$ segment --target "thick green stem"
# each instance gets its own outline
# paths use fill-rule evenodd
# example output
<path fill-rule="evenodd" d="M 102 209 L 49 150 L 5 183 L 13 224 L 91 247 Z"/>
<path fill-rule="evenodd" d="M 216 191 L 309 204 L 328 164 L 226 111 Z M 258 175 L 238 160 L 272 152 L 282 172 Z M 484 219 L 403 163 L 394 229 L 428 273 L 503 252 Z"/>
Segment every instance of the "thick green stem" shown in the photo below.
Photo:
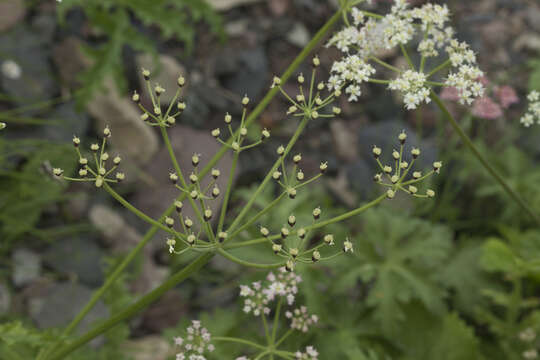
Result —
<path fill-rule="evenodd" d="M 214 255 L 213 253 L 208 253 L 200 256 L 183 269 L 172 276 L 161 285 L 121 312 L 113 316 L 103 323 L 97 326 L 83 335 L 77 338 L 66 346 L 62 348 L 51 356 L 49 360 L 57 360 L 61 359 L 65 356 L 116 325 L 134 316 L 149 305 L 157 300 L 166 292 L 202 268 Z"/>
<path fill-rule="evenodd" d="M 471 151 L 489 173 L 501 186 L 510 197 L 527 213 L 528 213 L 535 222 L 540 225 L 540 218 L 525 202 L 508 184 L 504 179 L 489 163 L 474 145 L 472 141 L 461 128 L 440 99 L 432 90 L 430 96 L 430 97 L 439 108 L 443 114 L 443 115 L 450 123 L 468 149 Z"/>
<path fill-rule="evenodd" d="M 115 282 L 125 269 L 142 250 L 158 231 L 159 227 L 154 224 L 145 235 L 140 243 L 131 251 L 117 268 L 108 278 L 101 288 L 97 290 L 89 301 L 77 316 L 63 332 L 62 335 L 67 337 L 72 332 L 103 295 Z M 300 65 L 326 35 L 328 32 L 341 17 L 341 11 L 338 11 L 329 19 L 283 73 L 281 77 L 282 84 L 286 83 Z M 248 126 L 264 111 L 270 102 L 276 95 L 279 89 L 276 86 L 268 91 L 264 98 L 259 103 L 246 119 L 246 126 Z M 199 175 L 201 179 L 209 173 L 210 171 L 224 155 L 229 148 L 223 146 L 214 156 L 203 169 Z M 162 222 L 166 216 L 170 215 L 176 207 L 172 203 L 157 222 Z M 185 194 L 183 194 L 177 199 L 181 200 L 185 198 Z M 76 347 L 64 353 L 66 355 L 77 348 Z M 203 259 L 208 255 L 203 255 L 198 259 Z M 64 355 L 60 355 L 55 358 L 60 359 Z M 52 347 L 54 348 L 59 344 L 61 340 Z M 232 136 L 228 142 L 231 143 L 233 138 Z"/>

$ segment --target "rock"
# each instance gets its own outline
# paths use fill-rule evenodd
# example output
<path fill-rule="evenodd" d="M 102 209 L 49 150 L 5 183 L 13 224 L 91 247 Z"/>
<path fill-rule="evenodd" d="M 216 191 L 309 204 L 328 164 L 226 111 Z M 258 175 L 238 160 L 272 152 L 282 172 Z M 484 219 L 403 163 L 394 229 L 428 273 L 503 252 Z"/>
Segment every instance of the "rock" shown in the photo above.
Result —
<path fill-rule="evenodd" d="M 340 172 L 337 177 L 329 179 L 326 182 L 330 190 L 339 200 L 349 207 L 353 207 L 357 204 L 356 199 L 357 195 L 349 190 L 349 182 L 347 176 L 345 172 Z"/>
<path fill-rule="evenodd" d="M 309 32 L 303 23 L 298 22 L 294 24 L 294 25 L 291 31 L 287 34 L 286 39 L 292 44 L 298 47 L 303 48 L 309 42 L 311 37 Z"/>
<path fill-rule="evenodd" d="M 140 242 L 142 238 L 140 234 L 133 228 L 127 224 L 124 220 L 117 212 L 110 208 L 101 204 L 97 204 L 92 207 L 89 212 L 89 217 L 92 223 L 98 230 L 102 232 L 105 238 L 107 245 L 112 248 L 113 253 L 124 253 L 130 250 Z"/>
<path fill-rule="evenodd" d="M 261 46 L 241 50 L 235 49 L 230 49 L 216 57 L 216 72 L 225 87 L 240 96 L 246 94 L 253 100 L 257 98 L 261 94 L 262 90 L 267 88 L 269 84 L 267 77 L 268 67 L 268 61 L 265 48 Z"/>
<path fill-rule="evenodd" d="M 73 239 L 65 239 L 55 242 L 45 254 L 43 259 L 46 265 L 59 272 L 74 275 L 83 283 L 92 286 L 98 286 L 103 282 L 102 257 L 102 252 L 95 242 L 87 238 L 77 238 Z"/>
<path fill-rule="evenodd" d="M 143 326 L 147 329 L 153 332 L 160 333 L 165 329 L 175 326 L 178 323 L 179 319 L 187 313 L 186 306 L 181 304 L 186 304 L 186 299 L 179 290 L 171 290 L 162 296 L 158 301 L 151 305 L 143 314 Z"/>
<path fill-rule="evenodd" d="M 110 128 L 113 135 L 110 141 L 115 150 L 119 152 L 124 159 L 134 162 L 139 165 L 145 164 L 154 156 L 158 149 L 158 139 L 156 134 L 151 127 L 142 122 L 140 118 L 141 111 L 137 107 L 130 99 L 120 96 L 113 85 L 107 82 L 109 86 L 105 86 L 109 90 L 98 93 L 88 102 L 87 107 L 88 112 L 97 120 L 97 129 L 99 133 L 107 124 Z"/>
<path fill-rule="evenodd" d="M 172 341 L 167 341 L 163 336 L 155 335 L 150 335 L 139 339 L 126 341 L 122 348 L 125 349 L 125 353 L 130 359 L 137 360 L 166 360 L 175 355 L 174 346 L 172 345 Z"/>
<path fill-rule="evenodd" d="M 55 80 L 52 74 L 51 67 L 48 60 L 49 56 L 49 42 L 38 32 L 34 31 L 30 28 L 21 24 L 0 36 L 0 51 L 3 55 L 4 62 L 2 67 L 5 71 L 5 62 L 10 61 L 17 66 L 11 66 L 12 69 L 19 68 L 17 72 L 3 72 L 0 76 L 0 86 L 6 94 L 13 98 L 14 102 L 19 105 L 24 105 L 47 100 L 53 97 L 57 92 L 57 88 Z"/>
<path fill-rule="evenodd" d="M 373 179 L 373 175 L 378 171 L 374 167 L 369 165 L 365 160 L 361 159 L 352 164 L 346 167 L 346 176 L 351 189 L 361 196 L 362 199 L 366 199 L 372 192 L 376 184 L 374 184 Z"/>
<path fill-rule="evenodd" d="M 28 300 L 30 316 L 39 328 L 46 329 L 53 327 L 59 327 L 67 325 L 86 304 L 93 294 L 92 290 L 82 285 L 74 283 L 54 283 L 47 286 L 39 291 L 41 293 L 33 296 L 28 296 Z M 82 321 L 78 329 L 79 334 L 89 329 L 94 322 L 109 317 L 109 312 L 104 303 L 100 299 Z"/>
<path fill-rule="evenodd" d="M 34 280 L 40 275 L 41 269 L 41 260 L 38 254 L 28 249 L 23 248 L 19 248 L 13 252 L 12 257 L 13 266 L 12 279 L 13 284 L 18 287 L 24 286 L 28 284 Z"/>
<path fill-rule="evenodd" d="M 145 255 L 142 266 L 141 273 L 130 285 L 131 291 L 141 294 L 145 294 L 153 290 L 162 284 L 170 274 L 170 270 L 169 267 L 159 266 L 156 265 L 153 259 L 152 253 L 149 249 L 153 247 L 147 246 L 144 251 Z M 161 250 L 164 254 L 167 250 L 164 243 L 159 244 L 155 244 L 160 247 Z"/>
<path fill-rule="evenodd" d="M 346 161 L 353 161 L 358 155 L 358 150 L 357 139 L 353 131 L 347 127 L 347 123 L 341 120 L 336 119 L 330 123 L 330 127 L 332 134 L 334 146 L 337 156 Z"/>
<path fill-rule="evenodd" d="M 207 0 L 208 4 L 213 8 L 218 11 L 227 11 L 231 9 L 239 6 L 246 5 L 262 1 L 260 0 Z"/>
<path fill-rule="evenodd" d="M 163 147 L 144 170 L 148 174 L 152 176 L 151 184 L 145 184 L 145 188 L 134 195 L 133 202 L 135 206 L 154 218 L 158 218 L 169 205 L 180 195 L 180 191 L 173 186 L 169 179 L 169 174 L 173 169 L 167 150 Z M 200 131 L 187 127 L 177 125 L 169 130 L 169 136 L 178 161 L 186 178 L 192 171 L 191 158 L 194 153 L 201 154 L 200 169 L 204 168 L 206 164 L 222 146 L 206 131 Z M 225 191 L 230 168 L 232 164 L 232 154 L 228 151 L 214 167 L 222 172 L 216 183 L 223 193 Z M 208 205 L 216 215 L 220 208 L 223 196 L 219 196 L 216 200 L 206 201 Z M 185 200 L 183 214 L 195 220 L 195 216 L 187 200 Z M 207 176 L 200 186 L 204 187 L 208 184 L 210 176 Z M 237 168 L 237 173 L 241 172 Z"/>
<path fill-rule="evenodd" d="M 3 315 L 9 312 L 11 303 L 11 296 L 9 291 L 5 284 L 1 283 L 0 284 L 0 315 Z"/>
<path fill-rule="evenodd" d="M 226 33 L 229 37 L 236 37 L 245 34 L 248 29 L 249 21 L 248 19 L 242 19 L 238 20 L 232 21 L 225 24 L 224 29 Z"/>
<path fill-rule="evenodd" d="M 517 37 L 513 43 L 513 49 L 516 51 L 528 50 L 529 51 L 540 51 L 540 36 L 534 33 L 528 32 L 530 33 L 525 33 Z"/>
<path fill-rule="evenodd" d="M 55 45 L 53 49 L 53 59 L 60 76 L 61 81 L 71 88 L 75 88 L 80 85 L 80 83 L 77 77 L 92 64 L 91 60 L 81 51 L 82 42 L 78 38 L 72 37 L 68 37 L 61 42 Z"/>
<path fill-rule="evenodd" d="M 137 62 L 139 69 L 144 68 L 150 70 L 151 74 L 150 80 L 153 86 L 157 83 L 166 90 L 161 96 L 161 101 L 162 105 L 166 105 L 170 104 L 178 88 L 177 81 L 178 77 L 181 75 L 187 78 L 185 68 L 172 57 L 168 55 L 159 55 L 156 60 L 151 54 L 142 54 L 137 57 Z M 138 75 L 141 89 L 146 89 L 146 83 L 139 70 Z M 184 95 L 189 84 L 188 82 L 182 91 Z M 147 93 L 145 90 L 142 95 L 147 97 Z"/>
<path fill-rule="evenodd" d="M 267 0 L 268 4 L 268 6 L 272 14 L 277 17 L 285 15 L 290 5 L 290 1 L 288 0 Z"/>
<path fill-rule="evenodd" d="M 540 7 L 530 5 L 530 6 L 527 7 L 527 10 L 526 15 L 528 24 L 537 32 L 540 32 Z"/>
<path fill-rule="evenodd" d="M 59 105 L 46 117 L 51 121 L 58 121 L 61 126 L 44 126 L 40 128 L 43 136 L 48 139 L 65 143 L 70 143 L 74 135 L 82 136 L 84 134 L 88 131 L 90 121 L 86 113 L 80 112 L 75 109 L 75 104 L 72 100 Z"/>
<path fill-rule="evenodd" d="M 8 30 L 22 19 L 24 18 L 25 14 L 25 5 L 23 0 L 4 0 L 0 2 L 0 32 Z"/>

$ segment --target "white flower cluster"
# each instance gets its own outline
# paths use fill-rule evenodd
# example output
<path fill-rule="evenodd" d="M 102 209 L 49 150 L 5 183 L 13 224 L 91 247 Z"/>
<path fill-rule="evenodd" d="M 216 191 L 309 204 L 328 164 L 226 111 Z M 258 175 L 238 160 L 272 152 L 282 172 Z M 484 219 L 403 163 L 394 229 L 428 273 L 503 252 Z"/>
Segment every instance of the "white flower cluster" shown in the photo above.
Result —
<path fill-rule="evenodd" d="M 535 123 L 540 124 L 540 92 L 533 90 L 527 97 L 530 103 L 527 113 L 520 118 L 520 122 L 524 127 L 529 127 Z"/>
<path fill-rule="evenodd" d="M 369 17 L 356 7 L 350 11 L 354 25 L 348 26 L 334 35 L 326 46 L 335 46 L 347 55 L 333 64 L 329 87 L 333 88 L 345 86 L 350 101 L 356 101 L 360 95 L 360 84 L 369 80 L 376 70 L 368 63 L 379 51 L 407 44 L 417 35 L 422 37 L 417 49 L 423 58 L 438 56 L 443 49 L 447 54 L 453 69 L 445 82 L 445 86 L 454 86 L 459 90 L 461 104 L 471 104 L 474 98 L 482 96 L 484 89 L 479 79 L 483 74 L 477 66 L 475 53 L 466 44 L 455 39 L 455 32 L 452 27 L 446 26 L 450 13 L 446 5 L 427 4 L 421 7 L 409 8 L 407 0 L 395 0 L 390 12 L 381 18 Z M 394 81 L 392 85 L 405 93 L 405 104 L 408 109 L 414 109 L 422 102 L 428 102 L 429 87 L 425 84 L 426 76 L 420 72 L 411 71 L 400 75 L 401 81 Z M 406 80 L 411 75 L 415 83 Z M 407 85 L 411 85 L 412 91 L 406 90 Z M 423 72 L 424 59 L 421 67 Z"/>
<path fill-rule="evenodd" d="M 297 285 L 302 281 L 300 276 L 292 272 L 287 272 L 284 268 L 280 268 L 279 273 L 275 274 L 271 272 L 267 275 L 264 285 L 261 281 L 255 282 L 250 286 L 244 285 L 240 285 L 240 296 L 245 297 L 243 311 L 246 313 L 253 313 L 254 317 L 263 314 L 270 314 L 270 309 L 267 305 L 279 296 L 284 297 L 289 305 L 293 305 L 298 289 Z"/>
<path fill-rule="evenodd" d="M 407 70 L 389 84 L 389 89 L 404 92 L 404 102 L 407 109 L 415 109 L 423 102 L 428 103 L 431 101 L 429 96 L 430 92 L 429 88 L 425 86 L 426 78 L 425 74 L 418 72 Z"/>
<path fill-rule="evenodd" d="M 308 331 L 310 327 L 318 322 L 318 315 L 312 315 L 308 314 L 307 309 L 304 305 L 299 308 L 295 309 L 292 311 L 286 311 L 285 316 L 291 320 L 291 328 L 304 332 L 304 333 Z"/>
<path fill-rule="evenodd" d="M 175 345 L 180 347 L 180 351 L 176 355 L 176 360 L 207 360 L 203 353 L 207 352 L 211 352 L 215 349 L 214 345 L 210 343 L 211 339 L 211 335 L 206 328 L 201 328 L 201 322 L 197 320 L 193 320 L 192 325 L 187 328 L 187 335 L 185 339 L 181 337 L 175 337 L 174 339 Z"/>
<path fill-rule="evenodd" d="M 319 354 L 316 349 L 312 346 L 307 346 L 305 352 L 296 351 L 295 355 L 296 359 L 307 360 L 318 360 L 318 356 Z"/>

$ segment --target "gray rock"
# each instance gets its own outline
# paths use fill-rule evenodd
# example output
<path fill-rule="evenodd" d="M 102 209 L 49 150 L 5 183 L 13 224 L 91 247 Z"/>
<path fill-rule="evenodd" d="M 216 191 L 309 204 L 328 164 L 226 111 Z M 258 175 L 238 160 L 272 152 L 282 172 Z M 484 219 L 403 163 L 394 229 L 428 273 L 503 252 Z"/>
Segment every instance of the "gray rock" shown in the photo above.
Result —
<path fill-rule="evenodd" d="M 298 47 L 303 48 L 310 40 L 310 34 L 308 30 L 303 23 L 298 22 L 294 24 L 294 25 L 290 32 L 287 34 L 286 39 L 292 44 Z"/>
<path fill-rule="evenodd" d="M 60 125 L 55 125 L 43 126 L 41 129 L 43 136 L 48 139 L 66 143 L 71 142 L 74 135 L 81 136 L 87 132 L 89 125 L 89 118 L 85 113 L 79 112 L 75 109 L 75 105 L 73 101 L 68 101 L 70 102 L 63 103 L 57 106 L 47 117 L 50 121 L 58 121 Z"/>
<path fill-rule="evenodd" d="M 20 69 L 18 76 L 10 76 L 10 74 L 3 71 L 0 75 L 0 85 L 4 92 L 12 97 L 15 103 L 21 105 L 33 103 L 46 100 L 52 98 L 57 91 L 56 83 L 51 71 L 51 67 L 48 62 L 49 50 L 49 45 L 48 40 L 39 33 L 21 24 L 0 37 L 0 51 L 3 55 L 3 60 L 10 60 L 16 64 Z"/>
<path fill-rule="evenodd" d="M 113 148 L 121 154 L 124 159 L 134 162 L 139 165 L 147 163 L 154 155 L 158 149 L 158 139 L 156 134 L 151 127 L 143 123 L 140 119 L 141 112 L 137 107 L 130 99 L 120 96 L 111 82 L 107 81 L 107 90 L 95 95 L 92 100 L 88 102 L 87 107 L 88 112 L 97 120 L 96 124 L 100 133 L 107 124 L 110 128 L 113 135 L 110 141 Z"/>
<path fill-rule="evenodd" d="M 102 251 L 93 240 L 86 238 L 76 238 L 74 239 L 64 239 L 54 243 L 46 252 L 43 259 L 45 264 L 50 267 L 59 272 L 74 275 L 83 283 L 92 286 L 98 286 L 103 282 L 102 257 Z"/>
<path fill-rule="evenodd" d="M 38 327 L 43 329 L 47 328 L 64 326 L 68 324 L 75 316 L 86 304 L 91 297 L 93 292 L 91 289 L 79 284 L 73 283 L 58 283 L 51 284 L 38 296 L 28 298 L 30 316 Z M 78 331 L 80 333 L 89 328 L 91 324 L 98 320 L 109 317 L 109 312 L 104 303 L 100 299 L 93 308 L 82 321 Z"/>
<path fill-rule="evenodd" d="M 9 291 L 5 284 L 1 283 L 0 284 L 0 315 L 2 315 L 9 312 L 10 307 L 11 303 L 11 296 Z"/>
<path fill-rule="evenodd" d="M 54 45 L 53 50 L 53 59 L 61 79 L 62 83 L 66 84 L 69 88 L 74 88 L 81 84 L 77 77 L 93 63 L 81 50 L 82 41 L 74 37 L 68 37 L 59 43 Z"/>
<path fill-rule="evenodd" d="M 114 253 L 118 253 L 125 252 L 129 250 L 141 240 L 141 237 L 139 233 L 125 222 L 121 215 L 117 212 L 110 208 L 101 204 L 97 204 L 90 209 L 89 216 L 92 223 L 95 227 L 103 233 L 108 246 L 112 247 Z"/>
<path fill-rule="evenodd" d="M 227 52 L 219 55 L 216 59 L 216 70 L 217 74 L 223 81 L 224 87 L 241 96 L 247 94 L 251 99 L 255 99 L 261 94 L 262 90 L 268 87 L 269 83 L 267 78 L 268 66 L 268 61 L 266 52 L 264 47 L 259 46 L 252 48 L 243 50 L 231 49 Z"/>
<path fill-rule="evenodd" d="M 24 286 L 28 284 L 34 280 L 40 275 L 41 269 L 41 260 L 38 254 L 28 249 L 20 248 L 15 250 L 12 256 L 13 267 L 12 280 L 14 285 L 18 287 Z"/>
<path fill-rule="evenodd" d="M 357 138 L 351 130 L 346 122 L 338 119 L 336 119 L 330 123 L 330 127 L 332 134 L 333 141 L 335 149 L 337 156 L 346 161 L 353 161 L 358 155 L 358 147 L 356 142 Z"/>
<path fill-rule="evenodd" d="M 23 0 L 4 0 L 0 2 L 0 33 L 9 29 L 17 23 L 24 18 L 26 12 L 25 9 L 25 5 Z"/>
<path fill-rule="evenodd" d="M 526 14 L 528 23 L 535 31 L 540 32 L 540 7 L 530 5 L 532 6 L 528 6 Z"/>

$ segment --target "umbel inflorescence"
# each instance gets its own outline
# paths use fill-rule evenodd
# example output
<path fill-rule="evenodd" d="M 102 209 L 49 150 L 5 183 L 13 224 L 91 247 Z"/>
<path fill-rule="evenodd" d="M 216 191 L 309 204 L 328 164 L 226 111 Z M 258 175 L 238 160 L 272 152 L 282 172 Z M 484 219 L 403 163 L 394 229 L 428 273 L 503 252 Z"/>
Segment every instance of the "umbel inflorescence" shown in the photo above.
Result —
<path fill-rule="evenodd" d="M 361 93 L 361 84 L 367 82 L 386 84 L 390 90 L 399 91 L 403 96 L 406 109 L 416 109 L 420 104 L 431 102 L 430 95 L 433 87 L 447 86 L 457 88 L 460 103 L 470 105 L 476 97 L 482 96 L 484 89 L 479 79 L 483 74 L 476 64 L 476 55 L 465 42 L 461 42 L 455 38 L 455 31 L 448 24 L 450 14 L 446 5 L 427 4 L 421 7 L 410 8 L 406 0 L 395 0 L 390 12 L 383 16 L 360 10 L 355 7 L 350 10 L 352 23 L 346 18 L 347 26 L 332 37 L 326 46 L 335 46 L 344 53 L 343 58 L 333 64 L 328 85 L 330 89 L 339 89 L 344 87 L 350 101 L 357 101 Z M 376 55 L 383 50 L 388 50 L 399 46 L 409 65 L 409 69 L 400 69 L 381 60 Z M 420 38 L 416 49 L 421 56 L 420 63 L 415 67 L 404 46 L 416 38 Z M 396 77 L 390 81 L 373 78 L 377 71 L 375 65 L 379 65 L 396 73 Z M 437 57 L 444 52 L 447 60 L 426 70 L 426 65 L 429 59 Z M 442 83 L 430 80 L 434 75 L 448 67 L 452 68 Z M 364 1 L 353 1 L 357 4 Z"/>
<path fill-rule="evenodd" d="M 297 296 L 302 278 L 298 274 L 288 271 L 284 268 L 280 268 L 276 273 L 270 272 L 263 281 L 254 282 L 249 285 L 240 285 L 240 295 L 243 299 L 243 305 L 242 309 L 244 313 L 260 319 L 267 345 L 260 344 L 252 340 L 242 338 L 211 336 L 207 329 L 202 327 L 200 321 L 194 320 L 186 330 L 185 337 L 175 337 L 174 341 L 178 349 L 176 360 L 207 360 L 205 355 L 215 350 L 214 345 L 210 342 L 231 342 L 241 344 L 255 352 L 254 359 L 260 359 L 270 355 L 285 359 L 301 359 L 318 360 L 318 352 L 312 345 L 292 352 L 281 349 L 286 339 L 295 332 L 306 333 L 319 322 L 319 317 L 309 312 L 306 306 L 297 304 Z M 280 331 L 280 323 L 284 320 L 288 323 L 288 327 Z M 251 360 L 249 356 L 244 355 L 236 358 L 236 360 Z"/>

